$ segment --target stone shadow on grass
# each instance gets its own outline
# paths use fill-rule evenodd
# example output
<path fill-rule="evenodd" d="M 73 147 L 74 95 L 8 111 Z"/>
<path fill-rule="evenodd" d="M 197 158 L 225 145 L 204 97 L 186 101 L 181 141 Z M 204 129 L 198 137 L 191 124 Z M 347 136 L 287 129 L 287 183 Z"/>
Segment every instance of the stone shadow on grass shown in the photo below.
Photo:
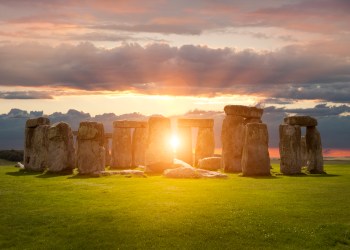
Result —
<path fill-rule="evenodd" d="M 237 176 L 245 178 L 260 179 L 278 179 L 281 177 L 274 175 L 249 175 L 247 176 L 240 174 Z"/>
<path fill-rule="evenodd" d="M 327 173 L 321 174 L 312 174 L 306 173 L 302 173 L 300 174 L 288 175 L 284 174 L 280 174 L 280 176 L 296 177 L 338 177 L 342 175 L 332 174 L 325 174 Z"/>
<path fill-rule="evenodd" d="M 67 178 L 68 179 L 87 179 L 96 178 L 100 178 L 100 176 L 95 176 L 87 174 L 77 174 L 73 175 Z"/>
<path fill-rule="evenodd" d="M 46 173 L 42 173 L 41 175 L 36 176 L 36 178 L 45 178 L 43 179 L 48 178 L 60 177 L 65 176 L 72 175 L 72 172 L 64 172 L 60 173 L 44 172 Z"/>
<path fill-rule="evenodd" d="M 20 170 L 12 172 L 6 172 L 6 175 L 15 176 L 29 176 L 38 175 L 42 175 L 42 172 L 38 172 L 30 171 L 22 169 L 20 169 Z"/>

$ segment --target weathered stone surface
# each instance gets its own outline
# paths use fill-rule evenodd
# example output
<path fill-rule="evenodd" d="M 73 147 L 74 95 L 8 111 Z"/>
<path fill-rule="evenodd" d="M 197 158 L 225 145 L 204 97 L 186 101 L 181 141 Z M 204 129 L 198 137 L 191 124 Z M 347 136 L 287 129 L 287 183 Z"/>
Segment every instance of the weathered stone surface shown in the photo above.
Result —
<path fill-rule="evenodd" d="M 105 169 L 105 159 L 104 136 L 104 128 L 102 123 L 92 122 L 81 122 L 79 127 L 77 139 L 77 166 L 80 174 L 94 174 L 99 173 Z"/>
<path fill-rule="evenodd" d="M 209 158 L 204 158 L 199 160 L 198 167 L 200 169 L 208 170 L 212 171 L 216 171 L 220 169 L 221 169 L 222 162 L 222 158 L 220 157 L 207 157 Z"/>
<path fill-rule="evenodd" d="M 179 147 L 177 148 L 176 155 L 177 158 L 191 165 L 193 164 L 193 160 L 192 143 L 192 134 L 191 127 L 179 127 L 178 130 L 178 135 L 180 143 Z"/>
<path fill-rule="evenodd" d="M 244 121 L 244 123 L 245 125 L 249 123 L 262 123 L 262 120 L 258 118 L 246 118 Z"/>
<path fill-rule="evenodd" d="M 225 172 L 241 172 L 242 170 L 241 162 L 244 142 L 245 136 L 245 129 L 244 118 L 240 116 L 233 116 L 229 115 L 224 118 L 222 126 L 221 138 L 222 142 L 222 164 Z"/>
<path fill-rule="evenodd" d="M 130 168 L 130 167 L 132 163 L 132 157 L 131 136 L 131 129 L 129 128 L 125 128 L 115 127 L 113 132 L 112 151 L 112 157 L 111 168 Z"/>
<path fill-rule="evenodd" d="M 300 126 L 294 126 L 285 124 L 279 125 L 279 134 L 280 140 L 279 144 L 280 160 L 280 169 L 281 173 L 286 174 L 300 174 L 302 165 L 301 158 L 301 131 Z"/>
<path fill-rule="evenodd" d="M 105 166 L 110 166 L 111 164 L 111 156 L 109 142 L 109 137 L 106 137 L 106 133 L 104 138 L 105 142 L 104 140 L 105 156 Z"/>
<path fill-rule="evenodd" d="M 214 125 L 214 120 L 212 119 L 194 119 L 182 118 L 184 119 L 179 119 L 177 120 L 177 124 L 179 128 L 182 127 L 193 127 L 208 128 L 212 128 Z"/>
<path fill-rule="evenodd" d="M 285 117 L 284 119 L 284 123 L 287 124 L 292 125 L 307 126 L 317 126 L 318 123 L 316 119 L 312 117 L 308 116 L 292 116 L 288 117 Z"/>
<path fill-rule="evenodd" d="M 37 117 L 39 118 L 28 119 L 26 122 L 26 128 L 34 128 L 40 125 L 50 125 L 50 120 L 48 118 L 44 117 Z"/>
<path fill-rule="evenodd" d="M 184 167 L 192 168 L 192 166 L 184 161 L 183 161 L 179 159 L 174 159 L 173 162 L 173 168 Z"/>
<path fill-rule="evenodd" d="M 48 147 L 48 133 L 49 125 L 39 125 L 34 128 L 25 128 L 25 140 L 24 161 L 24 165 L 25 169 L 33 171 L 44 171 L 47 165 Z"/>
<path fill-rule="evenodd" d="M 132 142 L 132 165 L 134 166 L 145 165 L 145 155 L 147 146 L 148 132 L 148 128 L 135 128 L 133 135 Z"/>
<path fill-rule="evenodd" d="M 113 123 L 113 127 L 116 128 L 147 128 L 148 124 L 147 121 L 135 121 L 121 120 L 119 121 L 114 121 Z"/>
<path fill-rule="evenodd" d="M 252 123 L 246 124 L 245 140 L 242 157 L 242 172 L 243 176 L 268 175 L 270 175 L 270 161 L 268 147 L 268 132 L 266 124 Z"/>
<path fill-rule="evenodd" d="M 104 128 L 102 123 L 94 122 L 82 121 L 84 122 L 80 122 L 77 138 L 79 140 L 98 140 L 103 146 L 104 142 Z"/>
<path fill-rule="evenodd" d="M 191 167 L 177 167 L 179 168 L 170 169 L 166 169 L 163 174 L 165 177 L 172 178 L 227 178 L 227 175 L 218 172 L 205 170 L 203 169 L 198 169 Z"/>
<path fill-rule="evenodd" d="M 48 130 L 48 154 L 47 163 L 48 171 L 53 172 L 71 172 L 75 167 L 75 153 L 73 135 L 72 131 L 69 125 L 63 122 L 59 122 L 52 125 Z"/>
<path fill-rule="evenodd" d="M 307 164 L 307 151 L 306 142 L 306 138 L 305 136 L 301 136 L 301 164 L 302 166 L 306 166 Z"/>
<path fill-rule="evenodd" d="M 224 112 L 225 110 L 226 115 L 230 115 L 241 116 L 245 118 L 256 118 L 260 119 L 261 118 L 264 110 L 256 107 L 250 107 L 239 105 L 228 105 L 224 107 Z"/>
<path fill-rule="evenodd" d="M 141 177 L 145 178 L 147 177 L 144 172 L 144 171 L 139 170 L 127 169 L 126 170 L 110 171 L 102 171 L 93 175 L 97 177 L 104 176 L 120 175 L 124 176 L 129 177 Z"/>
<path fill-rule="evenodd" d="M 195 165 L 197 165 L 199 160 L 203 158 L 210 157 L 214 155 L 215 146 L 214 133 L 213 128 L 199 128 L 198 131 L 197 141 L 195 151 Z"/>
<path fill-rule="evenodd" d="M 156 173 L 157 172 L 162 173 L 164 169 L 168 168 L 172 165 L 173 159 L 173 152 L 170 144 L 171 136 L 171 126 L 169 118 L 161 117 L 150 117 L 149 119 L 148 136 L 146 153 L 145 157 L 145 161 L 148 171 Z"/>
<path fill-rule="evenodd" d="M 308 159 L 307 168 L 310 173 L 316 173 L 314 174 L 324 173 L 323 157 L 321 137 L 319 132 L 316 127 L 307 127 L 306 132 L 306 139 L 307 155 Z"/>

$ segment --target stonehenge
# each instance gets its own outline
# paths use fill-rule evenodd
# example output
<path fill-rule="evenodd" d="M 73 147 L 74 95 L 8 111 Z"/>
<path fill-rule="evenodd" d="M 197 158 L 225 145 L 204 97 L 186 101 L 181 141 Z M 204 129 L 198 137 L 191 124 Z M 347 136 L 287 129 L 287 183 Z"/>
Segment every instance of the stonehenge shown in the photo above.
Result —
<path fill-rule="evenodd" d="M 170 119 L 162 116 L 151 116 L 148 121 L 137 121 L 119 120 L 113 122 L 113 133 L 105 133 L 103 123 L 88 121 L 81 121 L 78 130 L 73 132 L 67 123 L 59 122 L 52 125 L 47 117 L 40 117 L 27 120 L 25 125 L 24 160 L 24 169 L 34 171 L 46 171 L 58 173 L 72 172 L 77 167 L 79 174 L 99 175 L 105 172 L 105 167 L 109 165 L 111 169 L 127 169 L 142 166 L 149 173 L 161 173 L 168 169 L 177 168 L 174 162 L 175 156 L 184 163 L 202 169 L 215 171 L 222 169 L 226 172 L 242 172 L 242 176 L 270 175 L 270 160 L 268 148 L 269 138 L 267 127 L 262 121 L 263 109 L 238 105 L 229 105 L 224 108 L 225 116 L 223 120 L 221 133 L 222 145 L 222 157 L 214 156 L 215 143 L 213 125 L 214 127 L 214 119 L 200 119 L 178 118 L 177 123 L 177 132 L 181 142 L 179 149 L 173 150 L 170 145 L 170 140 L 172 132 Z M 304 165 L 308 172 L 312 174 L 324 174 L 321 136 L 317 128 L 318 122 L 315 118 L 308 116 L 290 116 L 284 118 L 283 123 L 279 127 L 280 172 L 287 175 L 300 174 Z M 192 150 L 192 127 L 198 128 L 194 157 Z M 306 133 L 302 137 L 302 127 L 306 128 Z M 113 141 L 110 154 L 110 138 Z M 74 145 L 74 134 L 76 138 L 76 145 Z"/>
<path fill-rule="evenodd" d="M 177 120 L 178 132 L 179 136 L 182 143 L 182 147 L 180 149 L 177 153 L 177 157 L 182 160 L 191 165 L 193 164 L 192 145 L 192 134 L 191 127 L 197 127 L 198 129 L 197 140 L 195 148 L 195 154 L 194 165 L 198 165 L 199 160 L 203 158 L 211 157 L 214 155 L 215 145 L 214 132 L 213 128 L 214 124 L 214 119 L 193 119 L 183 118 Z"/>
<path fill-rule="evenodd" d="M 226 115 L 223 121 L 221 136 L 222 142 L 222 161 L 223 169 L 227 172 L 242 172 L 243 176 L 260 175 L 270 175 L 270 161 L 268 149 L 268 133 L 266 124 L 262 123 L 261 118 L 264 110 L 256 107 L 250 107 L 239 105 L 228 105 L 224 107 L 224 109 Z"/>
<path fill-rule="evenodd" d="M 80 174 L 95 174 L 105 170 L 105 159 L 104 136 L 104 127 L 102 123 L 84 121 L 86 122 L 80 122 L 77 138 L 77 160 L 76 164 Z"/>
<path fill-rule="evenodd" d="M 308 172 L 313 174 L 320 173 L 324 173 L 323 166 L 323 161 L 321 137 L 316 127 L 318 123 L 315 118 L 308 116 L 292 116 L 284 118 L 284 124 L 281 124 L 279 130 L 280 139 L 279 148 L 281 161 L 280 162 L 280 171 L 284 174 L 297 174 L 301 173 L 302 166 L 306 163 Z M 301 136 L 301 127 L 306 127 L 306 133 L 305 138 Z"/>

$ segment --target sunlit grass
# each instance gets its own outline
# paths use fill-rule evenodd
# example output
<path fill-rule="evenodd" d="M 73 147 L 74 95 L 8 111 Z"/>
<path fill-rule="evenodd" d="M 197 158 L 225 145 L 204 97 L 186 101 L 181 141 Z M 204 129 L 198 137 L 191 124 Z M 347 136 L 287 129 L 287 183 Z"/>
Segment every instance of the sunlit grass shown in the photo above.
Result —
<path fill-rule="evenodd" d="M 206 179 L 186 180 L 177 180 L 154 176 L 147 178 L 128 178 L 117 176 L 98 178 L 89 178 L 70 175 L 62 176 L 50 174 L 27 173 L 12 167 L 0 167 L 0 249 L 170 249 L 328 249 L 332 248 L 345 249 L 350 248 L 350 163 L 336 162 L 325 167 L 329 175 L 303 176 L 293 177 L 279 175 L 267 178 L 246 178 L 233 174 L 226 180 L 210 180 Z M 274 171 L 278 171 L 275 163 Z"/>

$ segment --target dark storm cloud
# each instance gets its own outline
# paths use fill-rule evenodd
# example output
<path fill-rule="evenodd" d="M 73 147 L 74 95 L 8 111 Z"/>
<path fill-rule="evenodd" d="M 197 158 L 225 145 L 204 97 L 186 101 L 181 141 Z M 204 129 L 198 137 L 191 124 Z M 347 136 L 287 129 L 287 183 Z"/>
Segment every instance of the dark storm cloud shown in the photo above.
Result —
<path fill-rule="evenodd" d="M 163 44 L 153 44 L 143 47 L 137 44 L 128 44 L 110 49 L 98 48 L 89 43 L 82 43 L 76 46 L 70 45 L 63 45 L 56 47 L 46 46 L 34 43 L 25 44 L 0 46 L 0 52 L 2 59 L 0 63 L 0 86 L 23 86 L 38 87 L 42 86 L 57 87 L 65 87 L 74 89 L 91 90 L 129 91 L 148 94 L 200 95 L 211 96 L 223 94 L 251 94 L 273 98 L 280 98 L 297 100 L 302 99 L 315 99 L 336 102 L 349 102 L 350 82 L 350 63 L 346 55 L 342 56 L 327 54 L 316 54 L 314 50 L 307 46 L 291 46 L 272 52 L 266 52 L 262 53 L 251 50 L 239 51 L 227 48 L 216 49 L 200 46 L 186 45 L 178 48 Z"/>
<path fill-rule="evenodd" d="M 6 92 L 4 91 L 0 91 L 0 99 L 50 99 L 54 98 L 48 93 L 39 91 L 10 91 Z"/>

